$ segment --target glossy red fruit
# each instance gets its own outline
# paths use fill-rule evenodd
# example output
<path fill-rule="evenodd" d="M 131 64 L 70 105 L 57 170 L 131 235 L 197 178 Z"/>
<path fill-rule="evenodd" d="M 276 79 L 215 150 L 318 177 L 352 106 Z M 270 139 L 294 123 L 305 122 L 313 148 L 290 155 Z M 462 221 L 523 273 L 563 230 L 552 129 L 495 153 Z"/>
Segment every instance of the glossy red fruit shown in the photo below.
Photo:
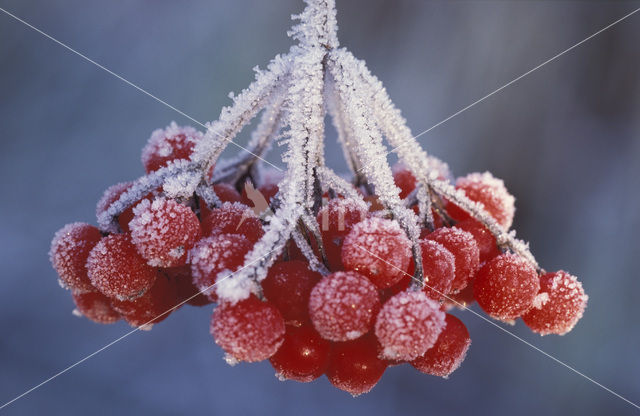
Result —
<path fill-rule="evenodd" d="M 158 129 L 154 131 L 142 151 L 141 159 L 147 173 L 150 173 L 168 165 L 169 162 L 181 159 L 189 159 L 197 142 L 202 139 L 202 133 L 189 126 L 179 126 L 173 121 L 166 129 Z"/>
<path fill-rule="evenodd" d="M 446 313 L 445 322 L 445 326 L 434 345 L 426 351 L 424 355 L 412 361 L 410 364 L 423 373 L 446 378 L 461 365 L 465 357 L 471 342 L 467 328 L 459 319 L 452 315 Z"/>
<path fill-rule="evenodd" d="M 265 234 L 261 223 L 254 213 L 252 209 L 243 204 L 237 203 L 223 203 L 221 207 L 213 209 L 202 221 L 202 226 L 205 235 L 213 235 L 225 233 L 228 234 L 237 234 L 245 236 L 252 244 L 256 242 Z"/>
<path fill-rule="evenodd" d="M 324 372 L 328 363 L 330 349 L 331 347 L 330 342 L 324 339 L 309 325 L 299 327 L 287 326 L 283 343 L 278 350 L 269 360 L 280 378 L 304 382 L 309 382 L 321 376 Z"/>
<path fill-rule="evenodd" d="M 214 310 L 211 323 L 211 332 L 217 344 L 227 353 L 237 360 L 251 362 L 261 361 L 271 357 L 284 342 L 285 326 L 284 321 L 280 313 L 274 305 L 269 302 L 263 302 L 253 295 L 250 297 L 237 303 L 223 302 Z"/>
<path fill-rule="evenodd" d="M 401 164 L 397 164 L 393 166 L 393 175 L 394 181 L 397 187 L 400 188 L 400 192 L 399 197 L 402 199 L 406 198 L 416 187 L 416 179 L 414 175 L 405 167 Z"/>
<path fill-rule="evenodd" d="M 433 240 L 423 239 L 420 244 L 422 254 L 423 272 L 425 282 L 424 291 L 430 299 L 439 300 L 444 299 L 450 292 L 455 276 L 455 256 L 441 244 Z M 415 266 L 412 260 L 408 273 L 409 275 L 413 276 Z"/>
<path fill-rule="evenodd" d="M 174 286 L 176 292 L 177 302 L 179 304 L 185 303 L 194 306 L 203 306 L 213 303 L 206 295 L 202 294 L 198 288 L 193 283 L 193 279 L 190 265 L 183 266 L 172 268 L 164 269 L 160 272 L 168 277 L 170 281 Z"/>
<path fill-rule="evenodd" d="M 182 266 L 186 263 L 188 252 L 200 238 L 202 233 L 197 216 L 190 208 L 171 199 L 158 198 L 151 202 L 145 199 L 134 208 L 134 217 L 130 224 L 132 240 L 138 251 L 149 265 L 162 268 Z"/>
<path fill-rule="evenodd" d="M 76 308 L 73 314 L 79 314 L 95 322 L 102 324 L 108 324 L 116 322 L 121 318 L 120 314 L 111 307 L 110 299 L 99 292 L 91 292 L 81 293 L 73 292 L 72 295 Z"/>
<path fill-rule="evenodd" d="M 499 255 L 502 253 L 498 247 L 494 236 L 486 227 L 474 219 L 470 218 L 456 224 L 456 227 L 468 232 L 472 234 L 478 246 L 480 263 L 483 263 L 490 259 Z"/>
<path fill-rule="evenodd" d="M 408 361 L 423 355 L 436 341 L 444 325 L 444 313 L 440 309 L 439 303 L 427 297 L 423 291 L 406 291 L 391 297 L 382 307 L 377 317 L 375 325 L 375 334 L 382 348 L 380 355 L 382 359 Z"/>
<path fill-rule="evenodd" d="M 473 293 L 473 281 L 463 289 L 461 291 L 454 294 L 449 294 L 445 300 L 445 304 L 449 307 L 456 307 L 462 310 L 472 304 L 475 300 Z"/>
<path fill-rule="evenodd" d="M 86 263 L 89 253 L 102 237 L 100 231 L 95 227 L 88 224 L 76 222 L 77 223 L 68 224 L 56 232 L 52 241 L 49 253 L 50 260 L 54 268 L 59 276 L 61 285 L 76 292 L 94 292 L 95 290 L 87 274 Z"/>
<path fill-rule="evenodd" d="M 337 272 L 324 277 L 312 290 L 309 301 L 309 315 L 315 328 L 323 338 L 333 341 L 345 341 L 355 339 L 368 332 L 380 307 L 380 301 L 377 289 L 366 277 L 355 272 Z"/>
<path fill-rule="evenodd" d="M 456 227 L 440 228 L 427 235 L 426 239 L 432 240 L 441 244 L 455 256 L 455 277 L 451 289 L 452 294 L 457 292 L 465 288 L 479 268 L 479 249 L 473 235 Z"/>
<path fill-rule="evenodd" d="M 122 194 L 130 188 L 134 184 L 131 182 L 127 182 L 123 183 L 119 183 L 112 186 L 105 190 L 101 198 L 98 202 L 96 208 L 96 216 L 99 217 L 109 208 L 109 206 L 119 199 Z M 118 217 L 118 224 L 121 230 L 125 232 L 130 232 L 129 223 L 134 217 L 133 208 L 139 201 L 126 208 Z M 149 194 L 142 199 L 151 199 L 151 194 Z"/>
<path fill-rule="evenodd" d="M 387 366 L 387 362 L 377 357 L 377 348 L 375 339 L 371 334 L 352 341 L 333 344 L 326 373 L 328 380 L 337 388 L 347 392 L 354 396 L 354 397 L 370 391 L 378 382 L 382 376 Z"/>
<path fill-rule="evenodd" d="M 485 209 L 503 228 L 508 229 L 512 224 L 515 211 L 515 199 L 507 190 L 502 180 L 494 177 L 489 171 L 482 173 L 471 173 L 464 177 L 458 178 L 456 182 L 456 188 L 463 190 L 468 198 L 473 201 L 481 203 Z M 452 218 L 461 221 L 471 217 L 468 214 L 451 202 L 447 207 L 447 211 Z"/>
<path fill-rule="evenodd" d="M 308 264 L 302 261 L 288 261 L 274 264 L 269 270 L 267 276 L 262 282 L 262 286 L 265 298 L 279 309 L 282 314 L 285 321 L 288 325 L 299 326 L 309 321 L 309 315 L 308 311 L 309 297 L 312 289 L 320 280 L 322 276 L 318 273 L 314 272 L 309 269 Z"/>
<path fill-rule="evenodd" d="M 355 224 L 365 219 L 368 212 L 351 199 L 334 198 L 318 212 L 317 219 L 322 237 L 323 244 L 331 271 L 344 270 L 341 255 L 343 241 Z"/>
<path fill-rule="evenodd" d="M 243 235 L 235 234 L 219 234 L 219 235 L 208 237 L 201 240 L 195 245 L 191 252 L 191 269 L 195 286 L 213 301 L 217 301 L 217 296 L 215 290 L 215 286 L 219 273 L 227 271 L 225 276 L 241 267 L 244 261 L 245 256 L 251 249 L 253 245 Z"/>
<path fill-rule="evenodd" d="M 540 288 L 539 279 L 534 267 L 523 258 L 515 254 L 505 253 L 487 262 L 479 271 L 474 282 L 474 296 L 479 305 L 487 314 L 496 319 L 509 321 L 519 317 L 530 309 Z"/>
<path fill-rule="evenodd" d="M 157 275 L 156 270 L 146 264 L 146 260 L 138 253 L 128 234 L 113 234 L 101 239 L 95 247 L 90 251 L 87 261 L 88 276 L 93 286 L 108 297 L 123 300 L 137 298 L 144 294 L 155 282 Z"/>
<path fill-rule="evenodd" d="M 396 222 L 376 217 L 371 217 L 355 225 L 344 240 L 342 251 L 342 259 L 345 269 L 355 271 L 365 275 L 379 288 L 386 288 L 394 285 L 403 277 L 409 266 L 411 253 L 411 245 L 409 240 Z"/>
<path fill-rule="evenodd" d="M 165 320 L 178 304 L 175 289 L 164 275 L 159 275 L 154 284 L 143 296 L 133 300 L 112 300 L 112 305 L 115 310 L 120 313 L 129 324 L 134 327 L 144 327 L 141 329 L 149 329 L 151 325 Z"/>
<path fill-rule="evenodd" d="M 540 290 L 533 303 L 533 307 L 522 316 L 524 322 L 530 329 L 542 335 L 553 334 L 562 335 L 572 330 L 575 325 L 582 317 L 588 298 L 577 278 L 564 271 L 543 274 L 540 278 Z"/>

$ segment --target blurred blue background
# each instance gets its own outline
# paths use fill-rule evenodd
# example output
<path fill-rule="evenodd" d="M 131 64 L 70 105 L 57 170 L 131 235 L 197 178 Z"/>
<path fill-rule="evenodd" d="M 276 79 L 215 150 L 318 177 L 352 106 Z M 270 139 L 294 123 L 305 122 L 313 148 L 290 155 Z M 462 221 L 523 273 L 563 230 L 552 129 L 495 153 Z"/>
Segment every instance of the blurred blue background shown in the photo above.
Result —
<path fill-rule="evenodd" d="M 503 178 L 518 202 L 515 227 L 547 270 L 566 269 L 580 277 L 591 299 L 583 319 L 569 335 L 538 337 L 520 322 L 508 329 L 633 401 L 640 402 L 639 254 L 640 212 L 640 12 L 420 138 L 426 149 L 450 163 L 455 174 L 488 170 Z M 75 221 L 94 222 L 94 206 L 106 186 L 142 175 L 139 152 L 152 130 L 184 118 L 4 14 L 0 13 L 0 366 L 0 403 L 7 401 L 130 330 L 124 323 L 104 327 L 73 316 L 70 295 L 59 288 L 47 256 L 51 236 L 64 224 Z M 447 380 L 422 375 L 407 366 L 390 368 L 374 391 L 357 399 L 333 388 L 324 378 L 310 384 L 277 381 L 268 363 L 228 367 L 207 331 L 211 307 L 182 309 L 148 333 L 136 333 L 0 411 L 8 415 L 64 414 L 68 415 L 283 414 L 385 414 L 566 415 L 637 414 L 631 406 L 467 312 L 456 312 L 469 328 L 473 343 L 464 365 Z M 338 0 L 339 38 L 379 76 L 416 134 L 638 7 L 638 1 L 511 1 Z M 93 0 L 1 0 L 1 6 L 199 120 L 215 120 L 230 91 L 239 91 L 253 79 L 251 68 L 288 49 L 289 15 L 303 9 L 300 0 L 99 1 Z M 331 165 L 339 166 L 340 152 L 327 150 Z M 247 141 L 246 131 L 237 141 Z"/>

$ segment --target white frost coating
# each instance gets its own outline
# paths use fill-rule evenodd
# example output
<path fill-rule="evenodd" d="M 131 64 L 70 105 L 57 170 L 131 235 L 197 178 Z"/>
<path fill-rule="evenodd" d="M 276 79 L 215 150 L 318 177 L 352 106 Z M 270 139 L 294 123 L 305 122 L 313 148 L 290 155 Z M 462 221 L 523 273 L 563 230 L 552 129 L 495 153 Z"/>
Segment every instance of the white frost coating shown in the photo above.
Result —
<path fill-rule="evenodd" d="M 308 260 L 310 269 L 319 273 L 323 275 L 323 276 L 329 274 L 329 272 L 325 266 L 319 260 L 316 256 L 313 250 L 310 246 L 306 240 L 302 235 L 300 231 L 296 230 L 291 234 L 295 243 L 307 260 Z"/>
<path fill-rule="evenodd" d="M 239 272 L 232 276 L 232 272 L 225 270 L 218 274 L 216 281 L 215 290 L 218 297 L 234 303 L 248 298 L 251 294 L 255 292 L 255 282 L 246 276 L 239 276 Z"/>
<path fill-rule="evenodd" d="M 142 151 L 141 158 L 142 163 L 146 166 L 154 154 L 156 156 L 165 157 L 170 156 L 174 149 L 166 139 L 181 135 L 185 135 L 185 143 L 191 143 L 195 145 L 202 137 L 202 133 L 190 126 L 179 126 L 173 121 L 164 129 L 157 129 L 153 131 L 147 143 Z"/>
<path fill-rule="evenodd" d="M 176 174 L 166 178 L 163 184 L 163 191 L 166 196 L 173 199 L 183 198 L 185 199 L 191 197 L 195 191 L 202 178 L 202 174 L 200 172 L 193 170 L 188 170 L 188 166 L 189 162 L 183 160 L 179 160 L 171 163 L 179 169 Z"/>
<path fill-rule="evenodd" d="M 366 211 L 368 210 L 368 206 L 360 193 L 358 193 L 355 187 L 345 179 L 339 176 L 331 169 L 325 166 L 317 168 L 317 173 L 320 180 L 330 188 L 343 195 L 343 196 L 352 200 L 358 205 L 358 207 Z"/>
<path fill-rule="evenodd" d="M 532 303 L 532 307 L 536 309 L 541 309 L 549 300 L 549 294 L 545 292 L 541 292 L 535 297 Z"/>
<path fill-rule="evenodd" d="M 305 0 L 307 6 L 301 14 L 292 16 L 293 19 L 299 19 L 300 23 L 294 26 L 287 34 L 294 39 L 299 41 L 302 46 L 311 47 L 322 46 L 328 49 L 337 48 L 339 45 L 337 37 L 337 25 L 335 5 L 335 0 Z"/>

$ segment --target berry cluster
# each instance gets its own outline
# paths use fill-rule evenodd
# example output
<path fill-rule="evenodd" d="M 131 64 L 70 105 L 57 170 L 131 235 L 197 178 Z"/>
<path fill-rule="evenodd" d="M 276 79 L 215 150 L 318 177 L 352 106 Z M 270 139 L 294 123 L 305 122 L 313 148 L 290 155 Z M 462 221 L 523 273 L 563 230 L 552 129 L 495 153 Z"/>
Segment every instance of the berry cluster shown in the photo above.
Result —
<path fill-rule="evenodd" d="M 450 312 L 453 306 L 465 307 L 474 301 L 492 318 L 509 323 L 520 317 L 529 328 L 540 334 L 563 334 L 571 330 L 583 314 L 587 298 L 578 279 L 563 271 L 548 273 L 540 268 L 525 244 L 509 232 L 514 216 L 514 200 L 501 181 L 488 173 L 467 175 L 452 183 L 447 164 L 427 155 L 417 144 L 383 89 L 362 63 L 336 44 L 334 0 L 307 0 L 308 6 L 291 35 L 301 43 L 285 57 L 277 57 L 213 124 L 208 125 L 206 134 L 174 124 L 153 133 L 141 156 L 147 174 L 134 182 L 118 184 L 106 190 L 97 207 L 98 227 L 82 223 L 69 224 L 56 233 L 49 254 L 62 286 L 71 290 L 77 313 L 102 324 L 123 320 L 136 327 L 147 329 L 184 304 L 199 306 L 216 303 L 209 328 L 215 341 L 225 352 L 228 363 L 270 360 L 279 378 L 309 383 L 324 374 L 335 387 L 357 396 L 372 389 L 388 366 L 408 363 L 425 374 L 447 377 L 462 363 L 471 342 L 466 326 Z M 324 165 L 323 129 L 325 110 L 333 118 L 351 175 L 343 178 Z M 218 157 L 231 138 L 263 108 L 263 116 L 249 143 L 249 152 L 228 161 Z M 281 135 L 286 136 L 286 174 L 264 168 L 262 156 Z M 381 137 L 385 137 L 403 161 L 390 169 Z"/>

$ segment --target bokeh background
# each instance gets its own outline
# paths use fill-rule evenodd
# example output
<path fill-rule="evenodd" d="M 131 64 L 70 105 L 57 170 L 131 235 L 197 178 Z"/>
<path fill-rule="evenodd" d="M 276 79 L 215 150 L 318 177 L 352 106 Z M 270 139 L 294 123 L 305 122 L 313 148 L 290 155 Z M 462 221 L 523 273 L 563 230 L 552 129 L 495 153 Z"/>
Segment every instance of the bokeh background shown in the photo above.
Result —
<path fill-rule="evenodd" d="M 580 277 L 591 299 L 583 320 L 566 336 L 537 337 L 519 322 L 510 330 L 633 401 L 640 401 L 639 318 L 640 218 L 640 12 L 420 138 L 426 149 L 449 162 L 456 175 L 487 170 L 502 178 L 517 199 L 516 228 L 547 270 L 565 268 Z M 59 288 L 46 254 L 54 231 L 72 221 L 94 222 L 94 206 L 106 186 L 141 175 L 140 150 L 153 129 L 188 120 L 0 12 L 0 403 L 7 401 L 130 330 L 124 323 L 104 327 L 73 316 L 70 295 Z M 374 391 L 357 399 L 333 388 L 325 378 L 310 384 L 277 381 L 268 363 L 228 367 L 207 331 L 211 307 L 182 309 L 148 333 L 136 333 L 0 411 L 8 415 L 53 415 L 298 414 L 589 415 L 637 413 L 631 406 L 465 311 L 457 313 L 469 328 L 473 343 L 464 365 L 447 380 L 422 375 L 407 366 L 390 368 Z M 638 1 L 517 1 L 338 0 L 339 38 L 380 77 L 416 134 L 640 6 Z M 253 79 L 251 68 L 288 49 L 289 15 L 303 9 L 300 0 L 196 0 L 190 1 L 0 0 L 1 6 L 201 121 L 216 119 L 229 91 L 239 91 Z M 331 146 L 327 150 L 331 165 L 340 167 L 340 152 Z M 237 141 L 247 141 L 246 131 Z"/>

